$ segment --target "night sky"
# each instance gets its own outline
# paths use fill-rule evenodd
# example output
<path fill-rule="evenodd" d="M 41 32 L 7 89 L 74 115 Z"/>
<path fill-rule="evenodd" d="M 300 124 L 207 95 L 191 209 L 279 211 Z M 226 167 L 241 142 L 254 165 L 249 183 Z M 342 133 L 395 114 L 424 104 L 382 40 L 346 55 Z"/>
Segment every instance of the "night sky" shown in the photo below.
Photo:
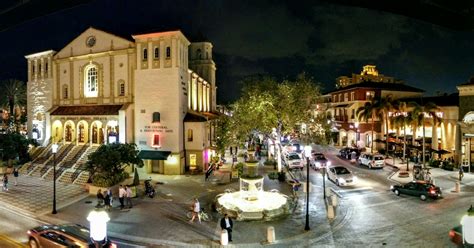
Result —
<path fill-rule="evenodd" d="M 192 42 L 206 39 L 214 44 L 214 59 L 217 65 L 218 103 L 226 103 L 237 99 L 240 87 L 239 81 L 246 76 L 257 74 L 266 74 L 291 79 L 303 71 L 322 84 L 325 91 L 333 90 L 336 77 L 360 72 L 363 64 L 376 64 L 380 73 L 403 80 L 409 85 L 426 90 L 427 95 L 456 92 L 455 86 L 467 81 L 474 73 L 474 33 L 470 31 L 459 31 L 403 16 L 357 7 L 330 4 L 326 2 L 310 1 L 306 4 L 295 1 L 261 0 L 226 1 L 208 0 L 199 1 L 117 0 L 97 0 L 13 25 L 0 32 L 0 65 L 0 80 L 15 78 L 26 81 L 26 61 L 24 55 L 51 49 L 58 51 L 91 26 L 130 39 L 132 34 L 180 29 Z"/>

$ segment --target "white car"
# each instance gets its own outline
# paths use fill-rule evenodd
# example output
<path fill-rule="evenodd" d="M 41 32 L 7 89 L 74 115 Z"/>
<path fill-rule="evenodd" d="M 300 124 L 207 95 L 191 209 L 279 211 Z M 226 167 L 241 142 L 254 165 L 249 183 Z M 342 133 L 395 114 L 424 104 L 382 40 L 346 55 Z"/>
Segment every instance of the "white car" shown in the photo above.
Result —
<path fill-rule="evenodd" d="M 298 153 L 291 152 L 293 153 L 288 153 L 287 158 L 287 164 L 289 169 L 303 169 L 305 163 Z"/>
<path fill-rule="evenodd" d="M 376 168 L 383 168 L 383 167 L 385 164 L 385 159 L 383 155 L 377 154 L 361 154 L 358 159 L 358 164 L 367 166 L 369 169 Z"/>
<path fill-rule="evenodd" d="M 342 166 L 333 166 L 335 167 L 330 167 L 327 171 L 327 176 L 329 180 L 333 181 L 336 185 L 341 186 L 347 186 L 354 185 L 357 181 L 357 177 L 353 175 L 353 173 L 346 168 Z"/>

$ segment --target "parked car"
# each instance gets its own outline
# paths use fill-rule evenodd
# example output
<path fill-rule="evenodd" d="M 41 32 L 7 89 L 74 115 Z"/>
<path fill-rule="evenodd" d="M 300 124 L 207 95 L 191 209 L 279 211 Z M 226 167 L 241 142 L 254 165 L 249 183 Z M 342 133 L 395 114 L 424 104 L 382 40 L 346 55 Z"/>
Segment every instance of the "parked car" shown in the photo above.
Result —
<path fill-rule="evenodd" d="M 311 167 L 318 170 L 322 168 L 326 168 L 331 165 L 331 162 L 321 153 L 313 153 L 310 162 Z"/>
<path fill-rule="evenodd" d="M 44 225 L 36 227 L 27 231 L 29 238 L 28 244 L 32 248 L 49 247 L 47 248 L 62 247 L 94 247 L 94 244 L 90 237 L 90 233 L 88 228 L 77 224 L 67 224 L 63 225 Z M 101 247 L 110 248 L 115 248 L 118 246 L 107 239 L 102 245 Z"/>
<path fill-rule="evenodd" d="M 367 166 L 369 169 L 376 168 L 383 168 L 383 167 L 385 164 L 385 159 L 383 155 L 377 154 L 361 154 L 358 159 L 358 164 Z"/>
<path fill-rule="evenodd" d="M 357 158 L 358 157 L 359 157 L 361 153 L 360 149 L 350 147 L 346 147 L 341 149 L 340 148 L 339 154 L 340 152 L 340 157 L 346 159 L 351 159 L 352 152 L 355 152 Z"/>
<path fill-rule="evenodd" d="M 461 225 L 454 227 L 450 230 L 448 234 L 451 241 L 459 246 L 462 246 L 463 242 L 462 231 L 462 225 Z"/>
<path fill-rule="evenodd" d="M 421 197 L 419 198 L 424 201 L 428 198 L 428 197 L 434 199 L 440 198 L 442 197 L 442 193 L 440 188 L 431 183 L 424 181 L 413 181 L 403 185 L 393 185 L 391 186 L 391 190 L 397 195 L 404 194 Z"/>
<path fill-rule="evenodd" d="M 335 183 L 336 185 L 341 186 L 347 186 L 354 185 L 357 181 L 357 177 L 350 171 L 346 168 L 342 166 L 333 166 L 335 167 L 330 167 L 327 171 L 327 178 Z"/>
<path fill-rule="evenodd" d="M 298 153 L 292 152 L 287 154 L 287 164 L 289 169 L 303 169 L 305 163 L 304 159 L 302 159 Z"/>

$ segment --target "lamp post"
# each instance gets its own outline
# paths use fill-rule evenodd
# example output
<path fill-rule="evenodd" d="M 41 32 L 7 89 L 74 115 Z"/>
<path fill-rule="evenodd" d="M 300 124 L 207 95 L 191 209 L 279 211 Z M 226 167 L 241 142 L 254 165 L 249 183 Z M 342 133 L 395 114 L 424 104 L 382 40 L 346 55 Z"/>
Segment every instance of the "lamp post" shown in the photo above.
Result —
<path fill-rule="evenodd" d="M 358 149 L 358 143 L 360 138 L 359 133 L 359 128 L 358 130 L 359 124 L 359 122 L 355 122 L 354 125 L 354 126 L 356 130 L 356 145 Z"/>
<path fill-rule="evenodd" d="M 57 145 L 56 143 L 52 145 L 53 161 L 53 207 L 52 214 L 57 214 L 56 205 L 56 155 L 58 148 L 58 143 Z"/>
<path fill-rule="evenodd" d="M 463 245 L 466 241 L 469 244 L 474 244 L 474 209 L 472 205 L 471 205 L 467 212 L 467 214 L 463 216 L 461 220 L 462 230 L 462 235 Z"/>
<path fill-rule="evenodd" d="M 310 191 L 309 184 L 309 176 L 310 178 L 309 171 L 309 166 L 310 168 L 309 161 L 310 163 L 309 158 L 311 154 L 311 146 L 305 146 L 305 150 L 304 152 L 306 159 L 306 173 L 307 171 L 306 180 L 307 178 L 306 187 L 306 214 L 305 229 L 306 231 L 310 230 L 309 221 L 309 189 Z"/>
<path fill-rule="evenodd" d="M 107 243 L 107 223 L 110 219 L 107 213 L 103 210 L 96 210 L 98 209 L 91 211 L 88 216 L 87 219 L 90 223 L 90 236 L 94 242 L 95 243 L 95 247 L 103 247 L 103 245 Z"/>

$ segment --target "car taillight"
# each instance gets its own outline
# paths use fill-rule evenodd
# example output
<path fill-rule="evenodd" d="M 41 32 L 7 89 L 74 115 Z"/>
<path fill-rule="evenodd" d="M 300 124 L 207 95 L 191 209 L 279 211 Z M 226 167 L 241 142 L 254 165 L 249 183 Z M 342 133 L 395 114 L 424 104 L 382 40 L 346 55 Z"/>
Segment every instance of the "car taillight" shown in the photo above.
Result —
<path fill-rule="evenodd" d="M 434 189 L 430 189 L 429 192 L 431 194 L 436 194 L 436 190 Z"/>
<path fill-rule="evenodd" d="M 454 238 L 455 236 L 455 232 L 452 230 L 449 231 L 449 236 L 450 238 Z"/>
<path fill-rule="evenodd" d="M 31 231 L 29 229 L 27 232 L 28 235 L 31 235 Z"/>

